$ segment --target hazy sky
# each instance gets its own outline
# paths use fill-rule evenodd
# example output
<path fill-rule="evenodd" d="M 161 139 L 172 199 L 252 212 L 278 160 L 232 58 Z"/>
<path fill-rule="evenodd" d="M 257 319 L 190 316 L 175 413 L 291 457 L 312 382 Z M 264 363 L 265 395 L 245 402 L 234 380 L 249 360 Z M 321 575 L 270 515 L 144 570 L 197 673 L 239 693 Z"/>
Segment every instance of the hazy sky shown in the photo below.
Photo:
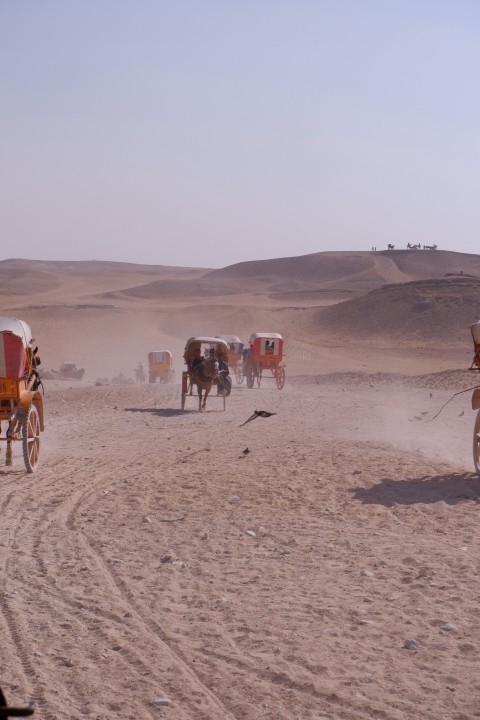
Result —
<path fill-rule="evenodd" d="M 468 252 L 480 252 L 480 91 L 480 2 L 473 0 L 0 0 L 0 258 L 95 259 L 218 267 L 238 261 L 330 250 L 366 249 L 417 242 Z"/>

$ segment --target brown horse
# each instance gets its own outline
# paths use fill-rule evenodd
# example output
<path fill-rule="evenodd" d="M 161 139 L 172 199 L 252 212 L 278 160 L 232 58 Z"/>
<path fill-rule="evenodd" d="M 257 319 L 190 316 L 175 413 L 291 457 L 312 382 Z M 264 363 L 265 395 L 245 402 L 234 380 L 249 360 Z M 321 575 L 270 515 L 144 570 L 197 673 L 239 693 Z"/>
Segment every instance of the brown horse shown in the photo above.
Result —
<path fill-rule="evenodd" d="M 191 387 L 196 384 L 199 398 L 199 412 L 205 411 L 207 398 L 213 385 L 218 383 L 219 375 L 218 365 L 214 358 L 206 358 L 202 363 L 196 366 L 191 375 Z"/>

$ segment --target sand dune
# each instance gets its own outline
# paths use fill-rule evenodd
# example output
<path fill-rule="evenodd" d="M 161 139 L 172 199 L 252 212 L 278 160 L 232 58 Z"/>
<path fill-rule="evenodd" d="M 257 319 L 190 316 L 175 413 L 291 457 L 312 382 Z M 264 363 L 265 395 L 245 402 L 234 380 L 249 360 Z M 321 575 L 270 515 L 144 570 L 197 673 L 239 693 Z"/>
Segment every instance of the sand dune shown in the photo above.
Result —
<path fill-rule="evenodd" d="M 441 279 L 418 281 L 402 284 L 385 286 L 366 295 L 320 310 L 316 316 L 319 324 L 323 329 L 359 337 L 372 336 L 390 337 L 396 340 L 417 338 L 427 341 L 434 339 L 446 342 L 465 342 L 466 332 L 472 323 L 480 319 L 480 279 L 456 276 Z"/>
<path fill-rule="evenodd" d="M 358 291 L 370 285 L 370 289 L 388 283 L 397 283 L 423 279 L 441 277 L 448 273 L 468 272 L 480 276 L 480 257 L 445 251 L 401 251 L 363 252 L 325 252 L 297 257 L 239 263 L 207 274 L 208 278 L 265 282 L 271 283 L 280 281 L 289 284 L 299 280 L 306 288 L 311 282 L 326 289 L 339 286 Z"/>

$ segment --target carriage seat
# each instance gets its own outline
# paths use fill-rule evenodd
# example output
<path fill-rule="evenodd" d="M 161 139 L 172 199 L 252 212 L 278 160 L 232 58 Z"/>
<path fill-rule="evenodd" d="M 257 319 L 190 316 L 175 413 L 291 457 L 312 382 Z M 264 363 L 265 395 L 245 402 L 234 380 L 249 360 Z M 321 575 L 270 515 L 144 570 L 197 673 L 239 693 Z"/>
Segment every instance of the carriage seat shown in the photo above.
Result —
<path fill-rule="evenodd" d="M 0 333 L 0 378 L 4 378 L 12 380 L 20 380 L 24 375 L 26 364 L 26 352 L 23 340 L 12 332 L 4 331 Z"/>

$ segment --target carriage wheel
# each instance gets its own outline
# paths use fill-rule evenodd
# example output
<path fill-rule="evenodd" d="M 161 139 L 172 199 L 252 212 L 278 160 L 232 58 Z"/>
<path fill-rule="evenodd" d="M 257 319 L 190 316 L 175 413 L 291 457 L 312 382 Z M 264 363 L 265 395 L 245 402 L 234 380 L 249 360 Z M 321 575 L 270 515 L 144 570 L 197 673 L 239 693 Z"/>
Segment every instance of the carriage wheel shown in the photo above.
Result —
<path fill-rule="evenodd" d="M 475 421 L 473 437 L 473 458 L 476 472 L 480 477 L 480 409 L 477 413 Z"/>
<path fill-rule="evenodd" d="M 260 370 L 257 375 L 257 384 L 258 388 L 260 388 L 262 377 L 262 371 Z"/>
<path fill-rule="evenodd" d="M 255 375 L 253 367 L 251 367 L 251 366 L 247 368 L 246 379 L 248 389 L 252 389 L 254 385 L 255 379 Z"/>
<path fill-rule="evenodd" d="M 35 405 L 31 404 L 27 412 L 25 420 L 23 425 L 22 436 L 23 453 L 25 466 L 28 473 L 33 473 L 37 467 L 40 449 L 40 423 L 38 411 Z"/>
<path fill-rule="evenodd" d="M 279 390 L 283 389 L 285 382 L 285 369 L 282 367 L 277 367 L 274 373 L 277 387 Z"/>
<path fill-rule="evenodd" d="M 242 368 L 240 367 L 235 367 L 234 369 L 234 373 L 237 384 L 242 384 L 244 379 L 243 376 Z"/>

